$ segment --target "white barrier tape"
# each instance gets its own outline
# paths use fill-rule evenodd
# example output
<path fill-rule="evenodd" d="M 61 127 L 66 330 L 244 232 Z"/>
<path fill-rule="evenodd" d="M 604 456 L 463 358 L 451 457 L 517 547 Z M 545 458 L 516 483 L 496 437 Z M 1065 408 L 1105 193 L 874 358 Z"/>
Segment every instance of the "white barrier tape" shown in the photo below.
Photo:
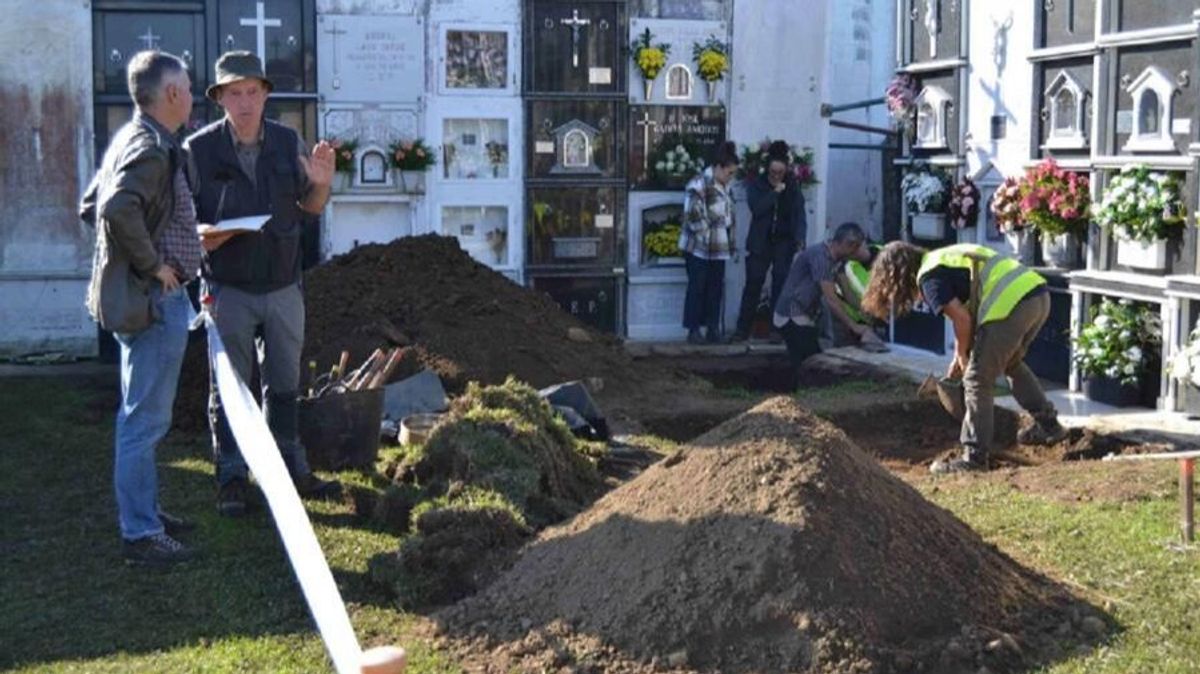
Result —
<path fill-rule="evenodd" d="M 206 311 L 203 315 L 208 335 L 210 364 L 214 369 L 223 408 L 242 455 L 261 487 L 311 612 L 338 674 L 359 674 L 362 654 L 340 594 L 303 506 L 265 419 L 251 392 L 231 366 L 213 319 Z"/>

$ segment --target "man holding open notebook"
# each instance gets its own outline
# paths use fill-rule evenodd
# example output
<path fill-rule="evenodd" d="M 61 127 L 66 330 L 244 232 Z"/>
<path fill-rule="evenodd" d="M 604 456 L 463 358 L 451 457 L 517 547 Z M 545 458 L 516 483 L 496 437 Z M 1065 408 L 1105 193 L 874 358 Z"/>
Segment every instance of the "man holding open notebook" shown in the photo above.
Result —
<path fill-rule="evenodd" d="M 210 224 L 201 228 L 205 251 L 204 278 L 214 320 L 232 364 L 243 381 L 249 383 L 257 360 L 262 386 L 262 399 L 267 421 L 301 497 L 332 498 L 340 495 L 341 484 L 313 476 L 298 436 L 298 405 L 305 313 L 301 286 L 301 233 L 304 219 L 321 212 L 329 196 L 334 168 L 333 148 L 322 140 L 310 155 L 296 132 L 263 116 L 271 86 L 256 55 L 248 52 L 228 52 L 217 61 L 215 82 L 205 94 L 224 108 L 224 118 L 199 130 L 187 140 L 198 222 Z M 227 517 L 245 514 L 249 496 L 246 464 L 238 450 L 215 386 L 210 393 L 210 413 L 218 486 L 218 511 Z"/>

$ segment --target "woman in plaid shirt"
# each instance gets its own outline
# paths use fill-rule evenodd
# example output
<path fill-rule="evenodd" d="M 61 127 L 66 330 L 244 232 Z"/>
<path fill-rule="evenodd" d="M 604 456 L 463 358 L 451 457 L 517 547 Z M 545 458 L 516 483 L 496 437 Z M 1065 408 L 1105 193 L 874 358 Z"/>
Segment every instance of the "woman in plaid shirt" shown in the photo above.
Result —
<path fill-rule="evenodd" d="M 739 162 L 735 144 L 726 141 L 716 149 L 711 166 L 688 183 L 685 189 L 684 220 L 678 247 L 684 255 L 688 280 L 685 303 L 683 324 L 688 330 L 688 343 L 720 343 L 720 309 L 724 285 L 725 262 L 733 256 L 734 224 L 734 203 L 729 189 Z M 701 336 L 700 327 L 706 326 L 706 335 Z"/>

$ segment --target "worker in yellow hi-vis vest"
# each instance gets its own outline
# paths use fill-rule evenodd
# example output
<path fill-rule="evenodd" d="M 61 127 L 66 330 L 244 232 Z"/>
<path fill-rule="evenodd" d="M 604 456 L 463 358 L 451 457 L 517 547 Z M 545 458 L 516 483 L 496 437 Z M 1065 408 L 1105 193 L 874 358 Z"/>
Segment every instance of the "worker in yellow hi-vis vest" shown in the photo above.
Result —
<path fill-rule="evenodd" d="M 871 265 L 884 246 L 873 243 L 864 243 L 842 266 L 837 275 L 837 295 L 846 314 L 855 322 L 868 328 L 868 332 L 854 340 L 860 348 L 871 352 L 882 353 L 890 351 L 886 345 L 871 328 L 874 319 L 862 310 L 862 302 L 869 282 Z M 838 325 L 832 324 L 835 339 Z"/>
<path fill-rule="evenodd" d="M 1018 403 L 1033 416 L 1035 423 L 1021 432 L 1018 440 L 1024 444 L 1053 444 L 1067 434 L 1058 421 L 1056 408 L 1047 399 L 1035 375 L 1023 361 L 1028 348 L 1049 316 L 1050 300 L 1045 279 L 1012 259 L 982 245 L 960 244 L 929 251 L 902 241 L 887 244 L 875 260 L 862 307 L 869 313 L 884 320 L 892 309 L 897 317 L 907 314 L 919 299 L 952 322 L 956 339 L 955 352 L 946 377 L 962 379 L 966 408 L 960 437 L 964 451 L 960 458 L 935 462 L 930 468 L 935 474 L 986 469 L 993 433 L 993 386 L 997 377 L 1005 374 Z"/>

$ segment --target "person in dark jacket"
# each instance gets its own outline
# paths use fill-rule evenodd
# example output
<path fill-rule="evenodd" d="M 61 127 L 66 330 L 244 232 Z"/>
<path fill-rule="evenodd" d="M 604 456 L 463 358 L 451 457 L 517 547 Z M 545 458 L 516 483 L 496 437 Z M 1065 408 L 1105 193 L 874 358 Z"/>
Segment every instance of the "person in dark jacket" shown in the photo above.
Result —
<path fill-rule="evenodd" d="M 143 51 L 131 57 L 127 70 L 129 91 L 137 107 L 133 119 L 117 132 L 105 153 L 100 169 L 83 197 L 79 215 L 97 228 L 96 257 L 87 302 L 92 315 L 106 330 L 112 330 L 120 349 L 121 399 L 115 426 L 114 485 L 124 558 L 128 563 L 164 566 L 192 559 L 195 551 L 175 538 L 192 525 L 165 512 L 159 504 L 155 451 L 171 424 L 172 410 L 194 308 L 183 287 L 198 275 L 201 253 L 181 149 L 175 135 L 191 116 L 193 100 L 187 64 L 165 52 Z"/>
<path fill-rule="evenodd" d="M 225 54 L 215 63 L 216 78 L 205 94 L 225 110 L 224 118 L 197 131 L 186 140 L 192 165 L 192 187 L 200 223 L 212 224 L 237 217 L 270 216 L 260 231 L 206 234 L 204 279 L 214 321 L 233 367 L 243 382 L 249 383 L 257 361 L 262 387 L 262 398 L 266 419 L 299 493 L 304 498 L 333 498 L 341 494 L 341 484 L 316 477 L 311 471 L 298 435 L 298 405 L 305 313 L 301 282 L 301 236 L 305 220 L 321 212 L 329 196 L 334 170 L 333 148 L 324 140 L 309 154 L 298 133 L 263 116 L 271 86 L 256 55 L 238 50 Z M 216 462 L 219 514 L 241 516 L 248 507 L 248 470 L 233 436 L 214 382 L 210 385 L 210 418 Z"/>
<path fill-rule="evenodd" d="M 733 341 L 743 341 L 748 339 L 768 273 L 772 278 L 770 302 L 773 308 L 777 302 L 793 258 L 798 250 L 804 247 L 807 228 L 805 202 L 800 185 L 793 177 L 789 160 L 789 148 L 784 141 L 775 141 L 768 149 L 768 162 L 765 173 L 753 179 L 748 185 L 747 198 L 752 217 L 746 241 L 746 278 Z"/>

